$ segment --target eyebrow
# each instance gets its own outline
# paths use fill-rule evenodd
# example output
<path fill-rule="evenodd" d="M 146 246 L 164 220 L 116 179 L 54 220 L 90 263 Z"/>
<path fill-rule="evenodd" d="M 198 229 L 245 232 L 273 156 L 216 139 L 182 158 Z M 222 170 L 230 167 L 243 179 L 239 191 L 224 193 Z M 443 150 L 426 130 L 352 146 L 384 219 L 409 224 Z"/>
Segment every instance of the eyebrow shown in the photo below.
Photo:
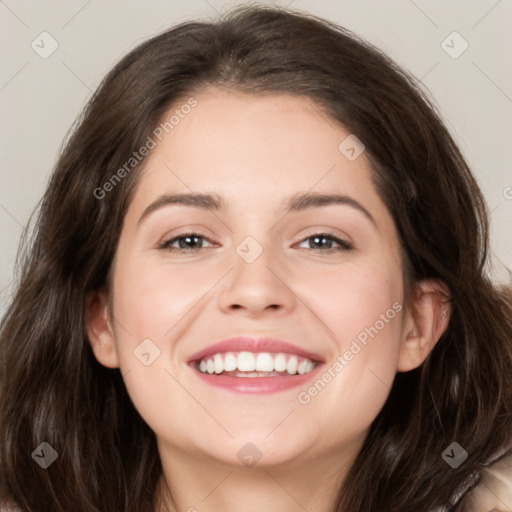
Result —
<path fill-rule="evenodd" d="M 138 221 L 138 225 L 153 212 L 163 207 L 175 204 L 180 205 L 189 206 L 206 210 L 216 210 L 225 209 L 225 204 L 221 197 L 215 194 L 191 193 L 182 193 L 180 194 L 164 194 L 160 196 L 148 206 L 144 210 Z"/>
<path fill-rule="evenodd" d="M 360 203 L 349 196 L 338 194 L 329 194 L 308 192 L 306 193 L 298 193 L 288 199 L 285 208 L 287 213 L 294 212 L 303 211 L 310 208 L 314 208 L 332 205 L 342 205 L 349 206 L 359 211 L 377 227 L 377 224 L 374 218 L 366 208 Z M 163 207 L 176 204 L 177 205 L 189 206 L 206 210 L 213 210 L 218 211 L 226 208 L 226 204 L 222 198 L 216 194 L 192 193 L 182 193 L 178 194 L 164 194 L 160 196 L 148 206 L 144 210 L 138 221 L 138 225 L 153 212 Z"/>

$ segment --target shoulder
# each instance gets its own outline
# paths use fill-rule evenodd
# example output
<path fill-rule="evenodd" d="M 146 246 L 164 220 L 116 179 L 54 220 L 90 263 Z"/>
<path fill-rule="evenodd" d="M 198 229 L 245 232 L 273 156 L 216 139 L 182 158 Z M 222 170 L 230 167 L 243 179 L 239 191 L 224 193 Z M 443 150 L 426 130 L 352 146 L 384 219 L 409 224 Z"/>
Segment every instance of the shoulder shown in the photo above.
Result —
<path fill-rule="evenodd" d="M 22 511 L 18 508 L 14 506 L 2 505 L 4 504 L 0 503 L 0 512 L 20 512 Z"/>
<path fill-rule="evenodd" d="M 512 454 L 508 454 L 507 456 L 501 457 L 494 462 L 483 469 L 478 476 L 478 483 L 464 494 L 461 498 L 456 508 L 457 512 L 480 512 L 508 510 L 512 510 Z"/>

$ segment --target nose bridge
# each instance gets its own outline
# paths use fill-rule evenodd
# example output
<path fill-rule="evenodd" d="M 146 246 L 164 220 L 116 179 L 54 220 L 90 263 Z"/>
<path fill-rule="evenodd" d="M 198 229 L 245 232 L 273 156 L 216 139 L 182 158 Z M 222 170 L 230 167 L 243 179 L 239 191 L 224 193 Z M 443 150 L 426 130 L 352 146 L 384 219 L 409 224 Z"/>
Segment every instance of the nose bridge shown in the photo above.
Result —
<path fill-rule="evenodd" d="M 273 250 L 271 241 L 267 235 L 260 235 L 258 240 L 253 236 L 248 235 L 235 248 L 235 253 L 233 257 L 233 270 L 228 277 L 228 281 L 221 293 L 220 304 L 223 309 L 235 309 L 243 308 L 254 313 L 264 310 L 270 306 L 274 309 L 291 308 L 293 304 L 293 294 L 279 275 L 279 257 Z"/>

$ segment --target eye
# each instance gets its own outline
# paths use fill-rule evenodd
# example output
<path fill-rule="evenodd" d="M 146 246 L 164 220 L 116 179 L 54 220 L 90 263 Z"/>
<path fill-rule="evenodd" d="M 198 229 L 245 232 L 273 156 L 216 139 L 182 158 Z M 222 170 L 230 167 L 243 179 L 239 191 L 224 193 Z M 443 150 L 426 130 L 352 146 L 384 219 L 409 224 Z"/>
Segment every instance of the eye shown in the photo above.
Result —
<path fill-rule="evenodd" d="M 328 233 L 317 233 L 306 238 L 299 243 L 300 247 L 307 249 L 320 249 L 321 252 L 340 251 L 347 251 L 353 249 L 352 244 L 340 238 Z M 184 233 L 162 242 L 157 248 L 169 251 L 194 252 L 208 247 L 203 246 L 203 242 L 208 242 L 212 245 L 213 243 L 206 237 L 198 233 Z M 303 243 L 309 243 L 310 247 L 303 247 Z"/>
<path fill-rule="evenodd" d="M 158 249 L 164 249 L 170 251 L 184 251 L 188 252 L 203 249 L 202 244 L 203 241 L 210 241 L 205 237 L 198 233 L 183 233 L 171 239 L 166 240 L 159 245 Z"/>
<path fill-rule="evenodd" d="M 317 233 L 306 238 L 301 242 L 300 241 L 300 246 L 307 249 L 319 249 L 323 252 L 327 252 L 332 250 L 337 251 L 345 251 L 353 249 L 353 245 L 345 240 L 328 233 Z M 310 244 L 310 247 L 303 247 L 302 244 L 306 242 Z M 332 245 L 334 244 L 338 247 Z"/>

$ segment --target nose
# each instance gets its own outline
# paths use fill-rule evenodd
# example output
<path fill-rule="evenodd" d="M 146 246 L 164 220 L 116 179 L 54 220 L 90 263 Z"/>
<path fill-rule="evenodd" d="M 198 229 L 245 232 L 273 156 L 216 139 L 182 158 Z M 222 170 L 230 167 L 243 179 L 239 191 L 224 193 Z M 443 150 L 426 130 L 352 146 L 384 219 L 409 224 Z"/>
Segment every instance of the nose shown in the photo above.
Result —
<path fill-rule="evenodd" d="M 257 258 L 250 262 L 235 252 L 233 259 L 233 269 L 228 274 L 223 282 L 223 287 L 219 295 L 219 307 L 226 313 L 232 313 L 237 311 L 251 317 L 257 317 L 268 313 L 284 315 L 291 312 L 296 304 L 297 298 L 292 290 L 289 276 L 283 266 L 278 265 L 278 258 L 270 249 L 265 248 Z"/>

